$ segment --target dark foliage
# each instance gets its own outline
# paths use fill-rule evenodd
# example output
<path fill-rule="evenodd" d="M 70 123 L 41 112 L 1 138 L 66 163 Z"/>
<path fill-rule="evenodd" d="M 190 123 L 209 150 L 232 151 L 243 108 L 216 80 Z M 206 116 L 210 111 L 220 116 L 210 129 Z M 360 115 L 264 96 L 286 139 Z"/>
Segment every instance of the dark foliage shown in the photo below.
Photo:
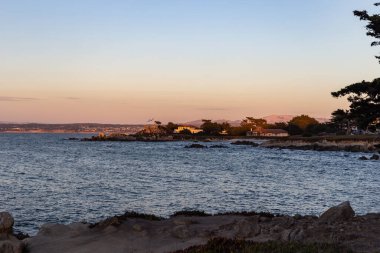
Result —
<path fill-rule="evenodd" d="M 358 10 L 354 11 L 354 15 L 360 18 L 360 20 L 367 21 L 368 23 L 366 26 L 367 32 L 367 36 L 369 36 L 375 38 L 376 40 L 371 43 L 371 46 L 376 46 L 380 45 L 380 40 L 379 42 L 380 36 L 380 15 L 378 14 L 369 15 L 367 11 L 356 11 Z M 376 3 L 373 5 L 377 6 L 380 6 L 380 3 Z M 380 60 L 380 56 L 376 56 L 376 58 Z"/>
<path fill-rule="evenodd" d="M 327 253 L 345 253 L 352 252 L 344 248 L 336 245 L 326 244 L 303 244 L 296 242 L 273 242 L 257 243 L 248 241 L 227 239 L 221 238 L 215 238 L 208 241 L 207 245 L 198 246 L 194 246 L 184 250 L 177 251 L 174 253 L 243 253 L 295 253 L 293 252 L 302 253 L 318 253 L 322 252 Z"/>
<path fill-rule="evenodd" d="M 380 77 L 370 82 L 363 81 L 358 83 L 351 84 L 336 92 L 331 92 L 332 96 L 337 98 L 347 96 L 347 99 L 350 103 L 350 110 L 348 111 L 338 110 L 333 113 L 333 120 L 340 122 L 347 122 L 354 121 L 359 128 L 363 129 L 367 129 L 369 126 L 371 124 L 380 118 Z"/>
<path fill-rule="evenodd" d="M 213 122 L 210 120 L 203 120 L 202 119 L 203 123 L 200 127 L 203 131 L 203 134 L 208 135 L 219 135 L 219 133 L 223 130 L 221 124 L 216 123 L 218 122 Z"/>

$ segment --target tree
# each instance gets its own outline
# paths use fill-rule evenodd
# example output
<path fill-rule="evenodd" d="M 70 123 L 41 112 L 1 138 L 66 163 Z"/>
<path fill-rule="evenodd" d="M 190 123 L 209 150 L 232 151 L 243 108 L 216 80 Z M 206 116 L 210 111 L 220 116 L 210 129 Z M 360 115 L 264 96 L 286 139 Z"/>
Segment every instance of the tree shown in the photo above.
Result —
<path fill-rule="evenodd" d="M 268 124 L 264 127 L 267 129 L 279 129 L 288 130 L 288 124 L 285 122 L 276 122 L 273 124 Z"/>
<path fill-rule="evenodd" d="M 338 109 L 332 113 L 331 123 L 338 129 L 341 131 L 345 131 L 347 133 L 345 134 L 350 134 L 352 125 L 352 121 L 348 110 Z"/>
<path fill-rule="evenodd" d="M 317 120 L 313 118 L 308 116 L 309 115 L 302 115 L 294 117 L 292 120 L 289 121 L 289 128 L 292 124 L 293 128 L 294 126 L 299 128 L 300 130 L 304 131 L 307 127 L 311 125 L 315 125 L 319 124 Z"/>
<path fill-rule="evenodd" d="M 182 130 L 178 133 L 185 135 L 190 135 L 193 133 L 188 129 L 184 129 Z"/>
<path fill-rule="evenodd" d="M 356 11 L 358 10 L 354 11 L 354 15 L 359 17 L 360 19 L 361 20 L 368 21 L 368 23 L 366 27 L 367 31 L 367 36 L 373 37 L 378 40 L 376 42 L 376 40 L 371 43 L 371 46 L 379 46 L 380 44 L 380 40 L 379 42 L 380 36 L 380 16 L 379 14 L 369 15 L 367 11 Z M 380 3 L 376 3 L 373 5 L 377 6 L 380 6 Z M 380 61 L 380 56 L 375 56 L 379 61 Z"/>
<path fill-rule="evenodd" d="M 172 122 L 168 122 L 168 123 L 165 127 L 166 131 L 168 134 L 172 134 L 173 133 L 175 129 L 177 129 L 179 125 Z"/>
<path fill-rule="evenodd" d="M 349 118 L 355 121 L 358 127 L 362 129 L 368 129 L 368 126 L 379 119 L 380 119 L 380 77 L 370 82 L 363 81 L 359 83 L 355 83 L 348 86 L 336 92 L 331 92 L 332 96 L 337 98 L 347 96 L 347 99 L 350 103 L 350 109 L 348 113 Z"/>
<path fill-rule="evenodd" d="M 241 125 L 242 126 L 248 127 L 250 129 L 263 128 L 267 125 L 267 121 L 264 119 L 250 117 L 246 117 L 246 119 L 242 120 Z"/>
<path fill-rule="evenodd" d="M 202 121 L 203 123 L 200 127 L 203 131 L 204 134 L 209 135 L 219 135 L 219 133 L 223 130 L 221 126 L 217 123 L 210 120 L 203 119 Z"/>

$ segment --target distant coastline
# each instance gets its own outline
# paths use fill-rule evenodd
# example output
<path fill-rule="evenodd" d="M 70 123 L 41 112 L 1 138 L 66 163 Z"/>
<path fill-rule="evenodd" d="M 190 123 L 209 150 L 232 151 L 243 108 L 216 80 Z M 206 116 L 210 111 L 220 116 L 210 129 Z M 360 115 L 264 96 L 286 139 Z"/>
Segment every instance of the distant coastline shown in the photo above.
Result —
<path fill-rule="evenodd" d="M 62 133 L 93 134 L 102 132 L 113 133 L 124 133 L 131 134 L 135 133 L 139 131 L 143 128 L 143 125 L 123 124 L 109 124 L 87 123 L 58 124 L 51 124 L 29 123 L 22 124 L 20 123 L 0 123 L 0 133 Z"/>

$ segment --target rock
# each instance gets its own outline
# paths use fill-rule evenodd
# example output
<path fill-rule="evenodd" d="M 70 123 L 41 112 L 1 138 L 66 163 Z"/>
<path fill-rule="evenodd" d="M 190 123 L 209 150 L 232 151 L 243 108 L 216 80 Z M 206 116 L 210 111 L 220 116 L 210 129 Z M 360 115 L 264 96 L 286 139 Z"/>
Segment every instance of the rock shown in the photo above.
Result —
<path fill-rule="evenodd" d="M 301 229 L 296 229 L 290 232 L 289 236 L 289 240 L 292 241 L 301 241 L 304 237 L 304 231 L 301 227 Z"/>
<path fill-rule="evenodd" d="M 186 219 L 177 219 L 172 222 L 176 225 L 190 225 L 195 223 L 194 221 Z"/>
<path fill-rule="evenodd" d="M 248 237 L 251 231 L 251 224 L 245 220 L 240 220 L 242 221 L 238 221 L 234 227 L 234 229 L 236 232 L 236 236 L 240 238 L 243 238 Z"/>
<path fill-rule="evenodd" d="M 254 142 L 248 141 L 236 141 L 231 143 L 233 145 L 245 145 L 255 147 L 259 146 L 260 145 Z"/>
<path fill-rule="evenodd" d="M 320 216 L 319 221 L 321 223 L 326 223 L 330 224 L 336 222 L 346 221 L 349 220 L 355 216 L 355 212 L 354 211 L 350 205 L 349 201 L 346 201 L 337 206 L 332 207 L 326 211 Z"/>
<path fill-rule="evenodd" d="M 73 230 L 67 225 L 61 224 L 56 224 L 49 223 L 42 225 L 37 235 L 39 235 L 51 237 L 70 234 L 69 233 Z"/>
<path fill-rule="evenodd" d="M 214 145 L 210 146 L 210 148 L 229 148 L 227 146 L 221 145 Z"/>
<path fill-rule="evenodd" d="M 24 248 L 24 244 L 20 241 L 16 240 L 8 240 L 4 241 L 0 241 L 0 253 L 22 253 Z"/>
<path fill-rule="evenodd" d="M 360 160 L 368 160 L 368 158 L 364 156 L 363 156 L 358 159 Z"/>
<path fill-rule="evenodd" d="M 14 220 L 12 216 L 7 212 L 0 212 L 0 234 L 3 233 L 12 233 L 13 223 L 14 225 Z"/>
<path fill-rule="evenodd" d="M 176 226 L 172 231 L 172 235 L 177 238 L 182 239 L 186 239 L 192 236 L 192 234 L 188 227 L 184 225 L 179 225 L 181 226 Z"/>
<path fill-rule="evenodd" d="M 133 228 L 134 231 L 139 232 L 143 231 L 143 227 L 142 229 L 141 225 L 137 224 L 134 224 L 132 228 Z"/>
<path fill-rule="evenodd" d="M 200 144 L 192 144 L 184 147 L 187 148 L 206 148 L 208 147 Z"/>
<path fill-rule="evenodd" d="M 301 218 L 303 217 L 299 214 L 295 214 L 297 215 L 294 215 L 294 219 L 297 220 L 303 219 Z"/>
<path fill-rule="evenodd" d="M 22 253 L 24 247 L 23 243 L 14 236 L 12 235 L 13 229 L 14 220 L 12 216 L 7 212 L 0 212 L 0 253 Z"/>
<path fill-rule="evenodd" d="M 380 158 L 380 156 L 376 154 L 375 154 L 369 159 L 374 160 L 379 160 Z"/>

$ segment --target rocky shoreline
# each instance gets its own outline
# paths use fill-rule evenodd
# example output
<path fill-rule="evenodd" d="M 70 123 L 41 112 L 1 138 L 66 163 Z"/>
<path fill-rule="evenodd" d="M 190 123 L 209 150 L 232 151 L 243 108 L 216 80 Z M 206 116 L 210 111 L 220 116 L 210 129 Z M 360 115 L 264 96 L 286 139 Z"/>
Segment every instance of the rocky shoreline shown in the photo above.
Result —
<path fill-rule="evenodd" d="M 348 201 L 337 206 L 330 208 L 319 216 L 289 216 L 250 212 L 211 215 L 201 212 L 179 212 L 167 219 L 162 218 L 152 215 L 146 215 L 134 213 L 126 213 L 120 216 L 115 216 L 95 224 L 83 223 L 75 223 L 67 225 L 57 224 L 49 224 L 43 225 L 37 235 L 29 238 L 18 238 L 12 233 L 13 219 L 11 215 L 4 212 L 0 214 L 0 253 L 18 253 L 27 252 L 31 253 L 80 252 L 93 252 L 97 253 L 110 252 L 146 252 L 159 253 L 180 251 L 199 245 L 204 245 L 212 240 L 219 238 L 247 241 L 257 244 L 271 242 L 279 243 L 283 245 L 295 243 L 304 245 L 315 244 L 331 245 L 348 250 L 338 252 L 380 252 L 380 213 L 356 216 Z"/>
<path fill-rule="evenodd" d="M 303 150 L 328 151 L 337 151 L 360 152 L 380 152 L 380 139 L 366 140 L 347 140 L 343 139 L 339 140 L 319 138 L 311 139 L 300 139 L 294 138 L 296 139 L 270 140 L 261 144 L 261 147 L 270 148 L 290 149 Z"/>
<path fill-rule="evenodd" d="M 301 137 L 292 137 L 286 138 L 274 137 L 270 138 L 248 137 L 224 136 L 200 136 L 196 137 L 192 136 L 152 136 L 115 135 L 103 137 L 97 136 L 81 139 L 81 141 L 105 141 L 132 142 L 136 141 L 145 142 L 159 142 L 184 141 L 203 142 L 226 141 L 236 140 L 230 144 L 237 145 L 246 145 L 254 147 L 260 147 L 274 149 L 311 150 L 318 151 L 336 151 L 359 152 L 369 152 L 380 153 L 380 136 L 333 136 Z M 254 140 L 260 140 L 261 144 L 257 144 Z"/>

